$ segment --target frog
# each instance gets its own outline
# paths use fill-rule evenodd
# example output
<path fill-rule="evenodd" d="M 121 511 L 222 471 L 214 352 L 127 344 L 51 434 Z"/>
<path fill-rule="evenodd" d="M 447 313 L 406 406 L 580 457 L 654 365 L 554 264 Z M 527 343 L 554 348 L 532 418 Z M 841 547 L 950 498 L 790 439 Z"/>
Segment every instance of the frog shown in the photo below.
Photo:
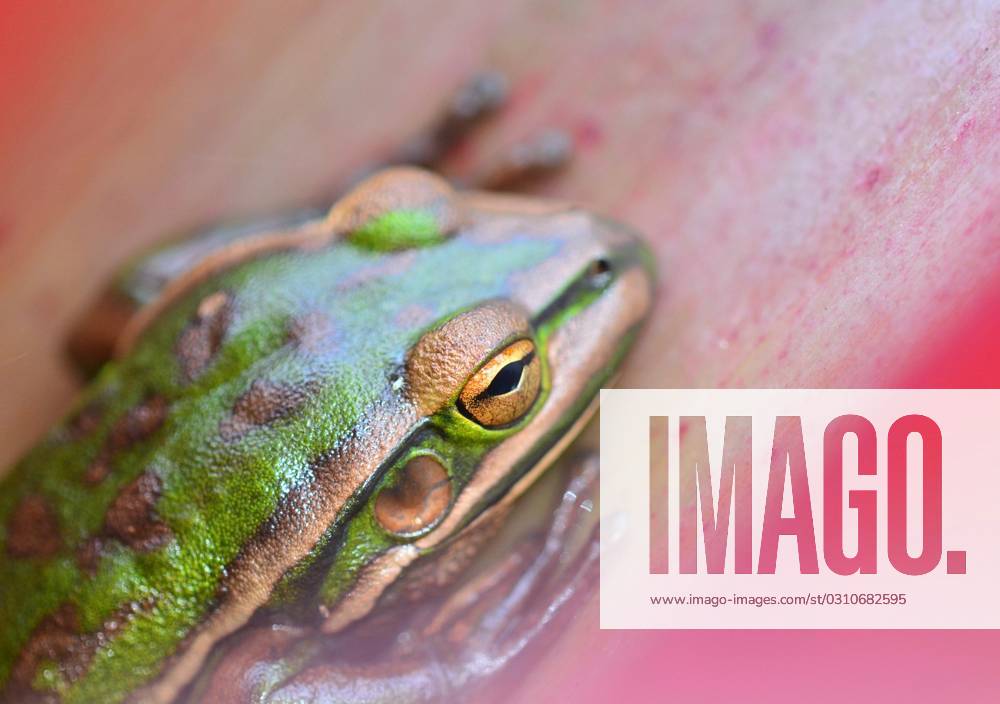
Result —
<path fill-rule="evenodd" d="M 322 643 L 363 623 L 417 574 L 431 588 L 458 577 L 516 500 L 532 487 L 588 423 L 648 317 L 656 281 L 652 255 L 640 235 L 626 225 L 563 201 L 510 193 L 498 187 L 539 164 L 523 151 L 483 181 L 498 188 L 459 188 L 425 167 L 496 101 L 489 83 L 478 82 L 435 130 L 409 146 L 404 166 L 379 165 L 326 209 L 305 209 L 246 225 L 215 228 L 144 254 L 118 277 L 71 345 L 88 381 L 69 414 L 0 479 L 0 701 L 167 702 L 216 686 L 220 662 L 242 662 L 229 643 L 249 628 L 299 644 L 280 662 L 286 673 L 322 650 Z"/>

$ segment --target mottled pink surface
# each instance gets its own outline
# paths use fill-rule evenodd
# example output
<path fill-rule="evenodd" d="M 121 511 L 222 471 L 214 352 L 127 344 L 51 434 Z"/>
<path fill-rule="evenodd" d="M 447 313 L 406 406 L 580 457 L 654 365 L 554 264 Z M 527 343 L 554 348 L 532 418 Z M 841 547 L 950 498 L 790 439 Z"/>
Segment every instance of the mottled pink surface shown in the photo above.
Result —
<path fill-rule="evenodd" d="M 0 464 L 14 458 L 68 405 L 72 387 L 54 343 L 118 260 L 169 230 L 225 215 L 254 213 L 322 197 L 357 167 L 397 142 L 430 116 L 455 84 L 484 64 L 503 68 L 516 83 L 511 109 L 451 164 L 456 173 L 473 173 L 510 142 L 549 122 L 577 135 L 582 151 L 572 172 L 546 189 L 625 218 L 649 234 L 664 274 L 655 315 L 622 383 L 633 386 L 997 385 L 1000 240 L 1000 7 L 985 0 L 638 2 L 375 3 L 203 4 L 192 0 L 163 6 L 136 3 L 14 4 L 0 27 L 0 128 L 0 386 Z M 595 601 L 583 609 L 565 635 L 517 685 L 516 701 L 964 701 L 996 701 L 1000 636 L 994 632 L 599 632 Z"/>

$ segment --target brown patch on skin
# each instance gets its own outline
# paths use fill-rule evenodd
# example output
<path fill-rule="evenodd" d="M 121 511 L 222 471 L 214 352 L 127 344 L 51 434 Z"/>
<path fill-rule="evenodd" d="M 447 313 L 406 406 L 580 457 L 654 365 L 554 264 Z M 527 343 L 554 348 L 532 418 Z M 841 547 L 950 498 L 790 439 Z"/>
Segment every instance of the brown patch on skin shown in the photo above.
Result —
<path fill-rule="evenodd" d="M 100 426 L 104 411 L 103 405 L 97 400 L 92 400 L 85 405 L 70 418 L 66 425 L 67 436 L 70 441 L 75 441 L 83 439 L 97 431 Z"/>
<path fill-rule="evenodd" d="M 11 513 L 8 519 L 7 551 L 10 556 L 21 558 L 48 558 L 58 553 L 62 546 L 62 541 L 56 515 L 49 503 L 42 497 L 37 495 L 30 495 L 24 497 Z"/>
<path fill-rule="evenodd" d="M 420 211 L 425 212 L 433 218 L 440 232 L 447 235 L 456 231 L 463 222 L 462 211 L 457 207 L 453 189 L 445 179 L 425 170 L 412 167 L 395 167 L 380 172 L 362 182 L 333 206 L 326 220 L 328 227 L 332 230 L 349 235 L 374 220 L 388 213 L 399 210 Z"/>
<path fill-rule="evenodd" d="M 47 662 L 55 662 L 62 677 L 71 684 L 85 675 L 97 650 L 104 645 L 137 614 L 151 610 L 155 602 L 151 597 L 140 601 L 132 601 L 123 605 L 103 623 L 101 629 L 92 633 L 82 633 L 77 606 L 68 602 L 63 604 L 38 624 L 21 650 L 11 670 L 10 683 L 5 693 L 14 701 L 24 701 L 24 697 L 39 696 L 46 697 L 52 693 L 40 693 L 31 686 L 40 665 Z"/>
<path fill-rule="evenodd" d="M 20 651 L 11 671 L 11 684 L 25 691 L 31 691 L 31 684 L 40 664 L 47 661 L 59 663 L 60 668 L 70 680 L 74 674 L 78 676 L 83 673 L 92 655 L 81 641 L 79 619 L 77 609 L 73 604 L 65 603 L 40 622 Z"/>
<path fill-rule="evenodd" d="M 93 537 L 84 541 L 77 550 L 76 555 L 76 561 L 79 568 L 88 575 L 92 576 L 96 573 L 100 560 L 104 553 L 105 541 L 99 537 Z"/>
<path fill-rule="evenodd" d="M 109 438 L 108 445 L 112 453 L 117 453 L 146 439 L 159 430 L 166 418 L 168 410 L 166 400 L 161 396 L 156 395 L 148 397 L 138 405 L 128 410 L 112 429 Z"/>
<path fill-rule="evenodd" d="M 327 314 L 318 310 L 313 310 L 291 318 L 288 322 L 286 334 L 288 343 L 309 352 L 327 352 L 335 347 L 335 334 L 336 330 L 332 318 Z"/>
<path fill-rule="evenodd" d="M 337 233 L 330 231 L 322 221 L 312 221 L 290 229 L 279 230 L 237 240 L 205 257 L 194 267 L 167 284 L 158 298 L 137 312 L 129 322 L 116 344 L 114 354 L 118 360 L 128 354 L 151 323 L 192 290 L 213 276 L 252 260 L 269 255 L 300 250 L 315 250 L 334 240 Z"/>
<path fill-rule="evenodd" d="M 110 473 L 112 461 L 116 455 L 149 438 L 161 428 L 168 414 L 168 404 L 162 396 L 155 395 L 148 397 L 139 404 L 126 411 L 112 427 L 104 444 L 86 471 L 83 478 L 84 482 L 92 485 L 103 481 Z"/>
<path fill-rule="evenodd" d="M 88 466 L 83 476 L 84 483 L 91 485 L 96 485 L 103 481 L 110 473 L 111 468 L 107 456 L 102 453 Z"/>
<path fill-rule="evenodd" d="M 220 291 L 209 295 L 201 301 L 192 320 L 179 336 L 175 349 L 185 380 L 189 382 L 197 378 L 208 366 L 220 349 L 223 338 L 232 320 L 232 301 L 227 293 Z"/>
<path fill-rule="evenodd" d="M 155 512 L 155 504 L 161 493 L 161 481 L 156 474 L 146 471 L 124 487 L 112 503 L 105 516 L 105 532 L 110 536 L 118 539 L 132 549 L 142 552 L 149 551 L 161 546 L 172 538 L 172 532 L 158 517 Z"/>
<path fill-rule="evenodd" d="M 406 386 L 408 395 L 420 410 L 421 415 L 431 415 L 446 405 L 460 389 L 476 368 L 504 341 L 528 332 L 531 328 L 523 309 L 505 301 L 494 301 L 454 317 L 438 328 L 425 334 L 412 349 L 406 361 Z"/>
<path fill-rule="evenodd" d="M 255 380 L 249 389 L 236 399 L 231 415 L 220 422 L 220 433 L 225 440 L 233 440 L 256 428 L 286 417 L 293 414 L 305 404 L 315 390 L 315 384 L 308 383 L 298 384 L 290 384 L 278 383 L 265 380 Z"/>

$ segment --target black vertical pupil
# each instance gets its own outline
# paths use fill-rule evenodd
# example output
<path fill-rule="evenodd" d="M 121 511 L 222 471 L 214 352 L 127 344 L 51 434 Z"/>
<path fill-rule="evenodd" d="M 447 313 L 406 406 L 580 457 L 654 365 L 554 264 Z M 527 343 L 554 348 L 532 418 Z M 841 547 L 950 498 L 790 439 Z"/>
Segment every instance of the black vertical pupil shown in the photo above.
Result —
<path fill-rule="evenodd" d="M 495 375 L 490 384 L 480 395 L 480 397 L 488 397 L 499 396 L 510 392 L 517 388 L 520 382 L 523 372 L 524 367 L 530 363 L 534 355 L 534 352 L 530 352 L 519 360 L 510 363 L 506 365 Z"/>

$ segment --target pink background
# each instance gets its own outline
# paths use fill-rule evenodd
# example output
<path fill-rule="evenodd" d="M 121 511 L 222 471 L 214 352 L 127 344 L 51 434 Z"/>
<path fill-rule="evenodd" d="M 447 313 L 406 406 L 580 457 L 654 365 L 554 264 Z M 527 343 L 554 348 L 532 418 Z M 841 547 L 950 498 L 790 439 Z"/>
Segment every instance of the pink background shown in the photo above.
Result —
<path fill-rule="evenodd" d="M 426 122 L 457 83 L 484 64 L 507 70 L 516 87 L 509 113 L 452 160 L 451 173 L 473 173 L 509 143 L 550 122 L 575 133 L 582 149 L 573 171 L 547 189 L 626 219 L 649 235 L 664 273 L 655 315 L 622 380 L 626 386 L 996 386 L 1000 376 L 1000 207 L 1000 9 L 992 2 L 968 0 L 804 2 L 800 0 L 628 2 L 544 0 L 485 4 L 466 2 L 245 3 L 181 1 L 162 6 L 122 2 L 7 2 L 0 32 L 0 376 L 0 465 L 14 459 L 69 405 L 73 387 L 56 342 L 117 261 L 166 232 L 219 217 L 263 212 L 328 196 L 345 176 Z M 582 609 L 556 646 L 539 653 L 514 690 L 517 701 L 767 701 L 995 701 L 1000 682 L 997 632 L 599 632 L 594 600 Z"/>

